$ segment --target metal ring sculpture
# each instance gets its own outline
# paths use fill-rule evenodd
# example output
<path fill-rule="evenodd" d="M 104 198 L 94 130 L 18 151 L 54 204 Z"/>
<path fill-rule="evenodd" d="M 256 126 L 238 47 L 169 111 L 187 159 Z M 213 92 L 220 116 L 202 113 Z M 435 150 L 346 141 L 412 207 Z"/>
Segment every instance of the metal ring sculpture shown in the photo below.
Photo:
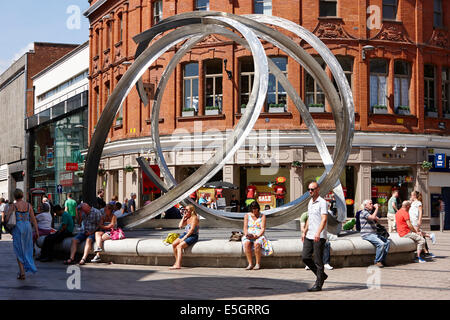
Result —
<path fill-rule="evenodd" d="M 334 188 L 341 213 L 345 208 L 342 188 L 338 180 L 350 153 L 354 127 L 354 109 L 351 91 L 341 67 L 337 60 L 328 48 L 313 33 L 290 21 L 282 18 L 260 15 L 238 16 L 220 12 L 191 12 L 170 17 L 162 21 L 152 28 L 133 38 L 138 44 L 134 63 L 123 76 L 108 101 L 98 123 L 92 138 L 86 161 L 83 183 L 83 198 L 89 203 L 94 203 L 97 171 L 102 151 L 110 128 L 116 114 L 134 85 L 145 105 L 148 101 L 143 90 L 141 78 L 151 64 L 173 46 L 183 41 L 187 40 L 176 53 L 165 70 L 155 94 L 155 101 L 152 108 L 151 125 L 153 147 L 157 155 L 157 162 L 166 181 L 163 181 L 147 166 L 140 160 L 139 165 L 166 194 L 139 210 L 138 214 L 124 218 L 125 227 L 133 228 L 156 216 L 179 202 L 194 204 L 199 214 L 210 219 L 221 221 L 225 225 L 240 227 L 243 220 L 235 219 L 237 215 L 200 206 L 188 199 L 188 195 L 196 190 L 218 172 L 240 147 L 255 124 L 263 107 L 268 85 L 268 68 L 286 90 L 289 96 L 296 106 L 305 122 L 325 165 L 325 171 L 319 180 L 322 196 Z M 204 164 L 192 175 L 178 185 L 170 172 L 163 156 L 159 135 L 158 121 L 162 95 L 168 79 L 181 58 L 187 52 L 197 43 L 210 34 L 219 34 L 229 38 L 250 50 L 254 58 L 255 78 L 246 111 L 233 131 L 227 138 L 223 146 L 216 151 L 215 155 Z M 286 78 L 271 60 L 266 57 L 265 52 L 258 38 L 272 43 L 281 49 L 304 67 L 322 87 L 332 110 L 336 125 L 336 144 L 332 158 L 306 106 Z M 281 207 L 266 211 L 268 226 L 283 224 L 294 219 L 306 210 L 309 194 L 305 193 L 299 198 Z M 307 42 L 320 54 L 331 70 L 341 93 L 341 100 L 335 88 L 320 65 L 296 43 L 290 38 L 265 24 L 277 26 L 291 32 Z M 157 34 L 174 30 L 148 46 Z"/>

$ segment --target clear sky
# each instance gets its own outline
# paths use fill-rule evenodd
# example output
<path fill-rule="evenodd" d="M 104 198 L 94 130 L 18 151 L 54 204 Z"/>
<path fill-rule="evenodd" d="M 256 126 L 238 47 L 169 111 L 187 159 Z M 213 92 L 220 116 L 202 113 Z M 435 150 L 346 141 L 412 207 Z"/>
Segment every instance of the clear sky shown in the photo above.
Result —
<path fill-rule="evenodd" d="M 2 0 L 0 6 L 0 74 L 4 72 L 12 63 L 29 50 L 33 42 L 43 42 L 66 43 L 81 44 L 89 39 L 89 21 L 83 14 L 89 7 L 88 0 L 18 0 L 8 1 Z"/>

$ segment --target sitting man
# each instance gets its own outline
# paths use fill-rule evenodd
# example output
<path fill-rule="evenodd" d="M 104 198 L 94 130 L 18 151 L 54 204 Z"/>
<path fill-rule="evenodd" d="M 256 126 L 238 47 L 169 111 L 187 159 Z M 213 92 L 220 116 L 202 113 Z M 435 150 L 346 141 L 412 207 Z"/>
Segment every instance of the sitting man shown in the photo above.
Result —
<path fill-rule="evenodd" d="M 86 203 L 82 203 L 81 208 L 81 213 L 77 210 L 77 221 L 82 227 L 81 231 L 73 238 L 71 246 L 70 258 L 63 263 L 68 264 L 74 264 L 75 255 L 77 250 L 78 244 L 86 240 L 83 257 L 78 264 L 83 265 L 86 263 L 87 257 L 92 248 L 93 244 L 95 241 L 95 233 L 99 226 L 100 220 L 102 215 L 100 211 Z"/>
<path fill-rule="evenodd" d="M 416 230 L 410 221 L 409 210 L 411 206 L 411 201 L 403 201 L 401 209 L 397 211 L 395 218 L 396 219 L 397 231 L 400 237 L 410 238 L 416 243 L 417 247 L 417 262 L 422 263 L 427 262 L 420 257 L 421 252 L 423 249 L 425 244 L 425 240 L 420 232 L 416 232 Z"/>
<path fill-rule="evenodd" d="M 60 227 L 58 231 L 45 237 L 42 247 L 40 259 L 41 262 L 47 262 L 52 261 L 53 255 L 53 248 L 54 244 L 62 242 L 66 237 L 71 237 L 74 227 L 74 223 L 71 215 L 67 212 L 59 205 L 55 205 L 54 210 L 57 216 L 62 216 L 62 222 Z"/>
<path fill-rule="evenodd" d="M 379 219 L 377 215 L 379 207 L 378 204 L 373 205 L 372 200 L 364 200 L 363 204 L 364 208 L 360 214 L 361 236 L 363 239 L 368 241 L 376 247 L 375 266 L 379 267 L 383 267 L 386 265 L 385 260 L 389 250 L 390 244 L 390 240 L 383 237 L 377 234 L 377 229 L 376 224 Z"/>

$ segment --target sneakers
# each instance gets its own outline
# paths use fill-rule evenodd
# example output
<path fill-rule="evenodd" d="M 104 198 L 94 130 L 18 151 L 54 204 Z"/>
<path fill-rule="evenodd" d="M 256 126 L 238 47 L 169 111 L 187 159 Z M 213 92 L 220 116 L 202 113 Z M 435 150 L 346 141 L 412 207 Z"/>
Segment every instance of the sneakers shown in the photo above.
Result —
<path fill-rule="evenodd" d="M 428 258 L 435 258 L 436 257 L 433 253 L 429 252 L 430 253 L 426 253 L 425 256 Z"/>
<path fill-rule="evenodd" d="M 90 261 L 93 263 L 100 262 L 101 260 L 102 259 L 98 256 L 96 256 Z"/>
<path fill-rule="evenodd" d="M 98 247 L 94 250 L 94 253 L 102 252 L 104 250 L 102 248 Z"/>
<path fill-rule="evenodd" d="M 422 258 L 418 257 L 418 259 L 417 257 L 415 261 L 419 263 L 427 263 L 425 262 L 427 261 Z"/>
<path fill-rule="evenodd" d="M 311 269 L 307 266 L 305 266 L 305 270 L 309 270 Z"/>
<path fill-rule="evenodd" d="M 431 233 L 430 236 L 432 243 L 433 244 L 437 243 L 436 242 L 436 237 L 434 233 Z"/>
<path fill-rule="evenodd" d="M 325 264 L 324 267 L 328 270 L 333 270 L 333 267 L 329 264 Z"/>

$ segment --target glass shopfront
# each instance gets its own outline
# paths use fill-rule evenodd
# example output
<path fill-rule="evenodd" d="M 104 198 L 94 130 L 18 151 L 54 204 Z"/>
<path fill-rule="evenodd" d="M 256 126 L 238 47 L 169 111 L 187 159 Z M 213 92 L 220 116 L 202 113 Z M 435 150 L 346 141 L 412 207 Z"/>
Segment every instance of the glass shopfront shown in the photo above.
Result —
<path fill-rule="evenodd" d="M 342 172 L 339 179 L 343 189 L 347 207 L 347 217 L 354 217 L 355 195 L 355 171 L 353 166 L 346 166 Z M 308 185 L 311 181 L 318 181 L 321 176 L 325 171 L 325 167 L 321 165 L 309 165 L 304 168 L 303 185 L 303 190 L 307 191 Z M 332 190 L 324 198 L 329 202 L 332 198 Z"/>
<path fill-rule="evenodd" d="M 54 204 L 63 204 L 66 199 L 68 192 L 72 193 L 75 200 L 80 201 L 82 192 L 82 176 L 84 160 L 81 154 L 82 150 L 87 148 L 87 122 L 88 118 L 87 109 L 48 124 L 37 127 L 31 131 L 31 144 L 33 147 L 31 154 L 31 179 L 30 184 L 31 188 L 43 188 L 51 199 Z"/>
<path fill-rule="evenodd" d="M 372 182 L 371 186 L 372 202 L 380 204 L 380 208 L 381 216 L 383 217 L 387 216 L 388 202 L 394 189 L 399 190 L 399 195 L 400 201 L 408 200 L 411 193 L 414 189 L 414 174 L 412 168 L 408 166 L 373 166 L 371 172 Z"/>

